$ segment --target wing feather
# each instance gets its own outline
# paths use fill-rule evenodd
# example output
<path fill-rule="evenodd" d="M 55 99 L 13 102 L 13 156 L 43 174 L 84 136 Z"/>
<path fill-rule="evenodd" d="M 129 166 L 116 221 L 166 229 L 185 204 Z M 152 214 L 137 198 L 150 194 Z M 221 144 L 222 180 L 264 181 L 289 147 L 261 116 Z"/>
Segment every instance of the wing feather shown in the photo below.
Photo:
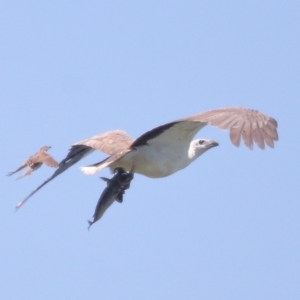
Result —
<path fill-rule="evenodd" d="M 49 155 L 45 153 L 44 153 L 41 158 L 40 161 L 41 162 L 45 163 L 46 165 L 50 167 L 55 167 L 55 169 L 58 165 L 58 163 Z"/>
<path fill-rule="evenodd" d="M 278 141 L 277 125 L 278 127 L 276 120 L 256 110 L 237 107 L 231 107 L 229 108 L 225 108 L 208 111 L 183 119 L 184 120 L 192 120 L 190 121 L 205 123 L 223 129 L 230 130 L 230 139 L 234 145 L 239 146 L 241 138 L 242 137 L 247 147 L 251 149 L 253 148 L 253 141 L 263 150 L 265 146 L 265 142 L 270 147 L 274 146 L 274 141 Z"/>
<path fill-rule="evenodd" d="M 92 137 L 79 142 L 71 146 L 85 146 L 105 153 L 110 155 L 122 149 L 129 147 L 134 141 L 134 139 L 129 136 L 125 131 L 119 130 L 112 130 Z M 69 150 L 72 151 L 72 148 Z"/>
<path fill-rule="evenodd" d="M 232 126 L 230 130 L 230 138 L 233 144 L 238 147 L 240 145 L 241 137 L 242 132 L 244 127 L 245 121 L 243 120 L 241 120 L 237 122 L 236 125 Z"/>
<path fill-rule="evenodd" d="M 264 127 L 259 129 L 261 130 L 259 131 L 261 131 L 264 138 L 265 143 L 269 146 L 269 147 L 274 148 L 274 139 L 272 139 L 272 138 L 266 130 L 266 128 Z"/>

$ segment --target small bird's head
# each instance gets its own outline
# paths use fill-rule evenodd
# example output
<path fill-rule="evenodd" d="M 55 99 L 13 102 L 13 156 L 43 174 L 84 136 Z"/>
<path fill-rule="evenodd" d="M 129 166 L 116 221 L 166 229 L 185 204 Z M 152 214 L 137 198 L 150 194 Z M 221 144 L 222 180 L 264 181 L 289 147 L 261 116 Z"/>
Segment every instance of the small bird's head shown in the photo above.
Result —
<path fill-rule="evenodd" d="M 218 142 L 214 141 L 215 140 L 201 139 L 196 139 L 198 140 L 193 140 L 190 145 L 189 152 L 189 156 L 191 159 L 195 159 L 197 158 L 205 152 L 210 149 L 219 145 Z"/>
<path fill-rule="evenodd" d="M 52 147 L 50 146 L 44 146 L 39 150 L 42 151 L 46 152 Z"/>

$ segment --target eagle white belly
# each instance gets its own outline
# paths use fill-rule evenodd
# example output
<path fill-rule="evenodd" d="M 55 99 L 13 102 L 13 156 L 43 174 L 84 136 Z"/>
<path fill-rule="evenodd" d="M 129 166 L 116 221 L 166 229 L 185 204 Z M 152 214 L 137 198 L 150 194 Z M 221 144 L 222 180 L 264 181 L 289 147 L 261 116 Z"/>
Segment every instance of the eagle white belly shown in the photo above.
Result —
<path fill-rule="evenodd" d="M 184 147 L 177 147 L 173 148 L 167 147 L 150 147 L 146 145 L 144 146 L 138 147 L 138 149 L 132 151 L 110 165 L 111 170 L 113 170 L 117 167 L 121 167 L 128 171 L 132 168 L 132 165 L 134 165 L 134 172 L 144 175 L 148 177 L 155 178 L 165 177 L 170 175 L 176 172 L 181 169 L 185 168 L 190 162 L 187 157 L 187 149 Z"/>

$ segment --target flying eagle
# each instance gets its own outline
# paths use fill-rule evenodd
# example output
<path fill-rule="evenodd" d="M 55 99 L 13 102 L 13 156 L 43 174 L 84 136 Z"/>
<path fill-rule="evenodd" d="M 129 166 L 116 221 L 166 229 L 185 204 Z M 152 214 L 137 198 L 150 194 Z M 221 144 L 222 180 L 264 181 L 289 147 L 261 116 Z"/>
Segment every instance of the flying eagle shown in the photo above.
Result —
<path fill-rule="evenodd" d="M 116 167 L 120 167 L 128 171 L 133 167 L 135 172 L 151 178 L 159 178 L 168 176 L 186 167 L 209 149 L 219 145 L 215 140 L 199 139 L 193 140 L 196 133 L 206 125 L 209 124 L 224 130 L 230 130 L 230 139 L 235 146 L 239 146 L 242 137 L 247 147 L 252 149 L 254 141 L 261 149 L 265 149 L 265 142 L 269 147 L 274 147 L 274 141 L 278 140 L 277 127 L 277 122 L 272 118 L 255 110 L 248 109 L 237 107 L 232 107 L 204 112 L 196 115 L 165 124 L 155 128 L 145 133 L 128 146 L 124 144 L 122 148 L 118 145 L 112 149 L 113 154 L 104 160 L 91 166 L 81 167 L 81 169 L 87 176 L 108 167 L 113 171 Z M 126 144 L 132 139 L 127 136 L 128 140 Z M 114 141 L 110 144 L 114 147 Z"/>
<path fill-rule="evenodd" d="M 215 140 L 200 139 L 192 140 L 198 131 L 207 125 L 211 125 L 221 129 L 230 131 L 230 138 L 233 144 L 238 147 L 242 138 L 248 148 L 252 149 L 254 141 L 263 150 L 266 144 L 273 149 L 274 141 L 278 141 L 277 124 L 276 120 L 256 110 L 237 107 L 230 107 L 203 112 L 195 115 L 168 123 L 155 128 L 143 134 L 135 140 L 130 137 L 123 130 L 116 130 L 107 132 L 82 141 L 72 145 L 66 158 L 61 161 L 58 168 L 51 177 L 34 190 L 21 202 L 16 206 L 18 208 L 43 186 L 94 150 L 98 150 L 110 155 L 109 157 L 98 163 L 89 166 L 81 167 L 81 169 L 85 174 L 89 175 L 108 167 L 113 170 L 120 167 L 129 172 L 133 167 L 135 172 L 153 178 L 166 177 L 186 167 L 206 151 L 218 145 Z"/>

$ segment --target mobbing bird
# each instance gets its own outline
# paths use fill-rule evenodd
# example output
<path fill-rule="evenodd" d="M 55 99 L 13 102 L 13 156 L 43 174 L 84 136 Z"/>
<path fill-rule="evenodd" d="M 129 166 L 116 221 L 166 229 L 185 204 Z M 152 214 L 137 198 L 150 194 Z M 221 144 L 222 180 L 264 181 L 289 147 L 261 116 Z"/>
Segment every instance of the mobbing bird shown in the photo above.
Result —
<path fill-rule="evenodd" d="M 28 167 L 24 174 L 23 174 L 19 177 L 15 180 L 17 180 L 29 175 L 34 171 L 41 167 L 43 163 L 50 167 L 56 167 L 59 165 L 58 164 L 50 155 L 46 153 L 51 147 L 49 146 L 43 146 L 38 152 L 31 156 L 16 170 L 7 174 L 7 176 L 10 176 L 28 166 Z"/>

